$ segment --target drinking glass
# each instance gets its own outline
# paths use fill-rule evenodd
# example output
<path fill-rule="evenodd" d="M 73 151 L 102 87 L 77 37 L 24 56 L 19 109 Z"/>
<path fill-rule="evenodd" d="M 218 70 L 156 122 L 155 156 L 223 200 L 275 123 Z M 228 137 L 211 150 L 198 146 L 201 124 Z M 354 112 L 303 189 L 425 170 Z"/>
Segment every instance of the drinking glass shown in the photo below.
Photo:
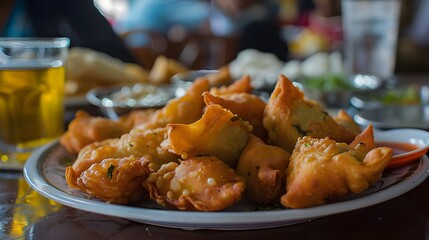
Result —
<path fill-rule="evenodd" d="M 358 88 L 367 88 L 371 89 L 379 87 L 382 83 L 388 80 L 394 75 L 398 30 L 398 26 L 400 11 L 400 0 L 342 0 L 342 17 L 343 19 L 345 70 L 349 80 Z"/>
<path fill-rule="evenodd" d="M 69 42 L 69 38 L 0 38 L 0 163 L 5 164 L 23 164 L 33 150 L 60 136 L 64 130 L 64 95 L 65 73 L 64 63 L 67 57 Z"/>

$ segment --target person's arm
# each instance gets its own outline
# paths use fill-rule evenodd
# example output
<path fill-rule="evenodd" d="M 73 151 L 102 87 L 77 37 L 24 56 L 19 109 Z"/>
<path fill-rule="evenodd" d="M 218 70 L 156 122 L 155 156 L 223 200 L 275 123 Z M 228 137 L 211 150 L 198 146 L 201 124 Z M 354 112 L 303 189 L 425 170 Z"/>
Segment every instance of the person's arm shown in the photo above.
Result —
<path fill-rule="evenodd" d="M 92 0 L 58 0 L 54 1 L 48 0 L 40 0 L 36 1 L 28 0 L 26 2 L 28 8 L 27 10 L 34 23 L 34 26 L 38 35 L 47 37 L 62 36 L 71 38 L 71 47 L 76 46 L 90 48 L 94 50 L 106 53 L 113 57 L 118 58 L 126 62 L 136 62 L 134 58 L 123 42 L 113 30 L 110 24 L 95 6 Z"/>

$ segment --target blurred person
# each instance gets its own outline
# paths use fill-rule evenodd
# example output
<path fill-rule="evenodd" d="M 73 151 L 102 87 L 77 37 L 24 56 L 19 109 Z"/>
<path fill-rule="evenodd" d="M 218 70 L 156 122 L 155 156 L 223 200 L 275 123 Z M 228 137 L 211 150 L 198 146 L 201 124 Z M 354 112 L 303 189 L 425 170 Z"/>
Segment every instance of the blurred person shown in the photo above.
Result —
<path fill-rule="evenodd" d="M 281 30 L 279 20 L 279 6 L 278 1 L 272 0 L 213 0 L 212 9 L 210 19 L 210 29 L 215 36 L 232 36 L 237 38 L 237 53 L 246 49 L 255 49 L 264 52 L 273 53 L 281 60 L 286 61 L 288 57 L 288 50 L 286 42 L 281 38 Z"/>
<path fill-rule="evenodd" d="M 161 55 L 177 60 L 189 68 L 197 68 L 205 63 L 205 50 L 206 48 L 200 40 L 200 36 L 204 35 L 202 31 L 209 15 L 209 0 L 127 0 L 127 13 L 117 19 L 113 25 L 114 29 L 121 37 L 128 47 L 131 49 L 146 68 L 150 68 L 154 65 L 157 58 Z"/>
<path fill-rule="evenodd" d="M 179 26 L 184 28 L 188 32 L 198 31 L 209 16 L 209 6 L 208 1 L 196 0 L 128 0 L 128 13 L 114 23 L 114 29 L 117 33 L 122 34 L 132 31 L 143 31 L 154 32 L 164 36 L 167 36 L 172 29 Z M 140 34 L 128 39 L 127 44 L 134 46 L 139 46 L 149 44 L 149 36 L 145 36 L 144 34 Z"/>
<path fill-rule="evenodd" d="M 15 0 L 0 0 L 0 37 L 66 37 L 70 38 L 70 47 L 75 47 L 77 46 L 92 49 L 96 51 L 103 52 L 113 57 L 120 59 L 125 62 L 135 62 L 134 58 L 120 38 L 113 30 L 111 26 L 105 18 L 99 11 L 91 0 Z"/>

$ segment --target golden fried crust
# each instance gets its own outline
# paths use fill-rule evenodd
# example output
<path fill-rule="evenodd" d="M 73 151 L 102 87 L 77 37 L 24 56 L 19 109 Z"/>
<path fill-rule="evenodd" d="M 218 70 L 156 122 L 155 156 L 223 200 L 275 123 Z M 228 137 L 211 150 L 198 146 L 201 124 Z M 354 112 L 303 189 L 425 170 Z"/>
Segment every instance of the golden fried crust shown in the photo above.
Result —
<path fill-rule="evenodd" d="M 375 142 L 374 138 L 373 125 L 371 124 L 367 126 L 367 128 L 356 136 L 352 143 L 351 143 L 348 145 L 352 148 L 357 148 L 360 144 L 360 146 L 365 148 L 367 153 L 368 152 L 375 148 Z"/>
<path fill-rule="evenodd" d="M 277 201 L 279 196 L 285 192 L 286 170 L 289 162 L 290 154 L 281 148 L 274 146 L 265 144 L 261 139 L 253 135 L 249 135 L 248 141 L 246 147 L 241 155 L 236 168 L 236 172 L 240 175 L 245 178 L 246 188 L 244 194 L 247 199 L 263 204 Z"/>
<path fill-rule="evenodd" d="M 151 118 L 151 117 L 157 109 L 153 108 L 148 109 L 134 110 L 127 114 L 120 117 L 119 122 L 125 126 L 130 129 L 132 129 L 141 124 L 148 122 Z"/>
<path fill-rule="evenodd" d="M 161 147 L 161 143 L 167 138 L 167 128 L 159 128 L 157 129 L 147 129 L 149 130 L 134 129 L 129 133 L 124 135 L 119 139 L 110 139 L 100 142 L 96 142 L 86 146 L 80 151 L 76 160 L 70 168 L 66 172 L 66 179 L 69 186 L 76 188 L 77 179 L 84 171 L 88 169 L 94 164 L 101 163 L 103 160 L 111 158 L 124 158 L 132 156 L 136 158 L 145 158 L 149 163 L 149 167 L 154 170 L 157 170 L 162 164 L 178 160 L 178 156 Z"/>
<path fill-rule="evenodd" d="M 71 121 L 65 134 L 60 138 L 60 142 L 69 152 L 73 154 L 77 154 L 83 147 L 93 142 L 100 141 L 111 138 L 116 138 L 126 133 L 131 129 L 120 123 L 106 118 L 90 116 L 89 114 L 83 111 L 76 111 L 76 118 Z"/>
<path fill-rule="evenodd" d="M 153 114 L 149 121 L 138 126 L 138 128 L 145 129 L 151 129 L 161 127 L 165 127 L 169 123 L 181 123 L 186 124 L 191 123 L 197 120 L 202 116 L 203 110 L 205 106 L 202 95 L 204 92 L 209 90 L 209 83 L 207 79 L 201 78 L 193 83 L 187 90 L 184 96 L 170 100 L 162 109 L 160 109 Z"/>
<path fill-rule="evenodd" d="M 150 197 L 156 201 L 159 205 L 167 206 L 181 210 L 218 211 L 222 210 L 230 206 L 239 200 L 245 187 L 244 179 L 236 173 L 222 161 L 213 156 L 206 156 L 187 159 L 179 163 L 171 163 L 163 165 L 159 171 L 155 173 L 151 173 L 147 180 L 143 184 L 150 194 Z"/>
<path fill-rule="evenodd" d="M 246 144 L 247 140 L 248 134 L 252 129 L 248 122 L 242 120 L 228 110 L 224 109 L 219 105 L 209 105 L 206 110 L 201 119 L 189 125 L 181 124 L 170 124 L 167 126 L 168 130 L 168 138 L 170 151 L 178 155 L 185 159 L 192 157 L 204 155 L 215 155 L 231 167 L 235 167 L 240 155 Z"/>
<path fill-rule="evenodd" d="M 235 93 L 250 93 L 253 91 L 253 87 L 251 85 L 251 81 L 250 76 L 246 75 L 240 79 L 227 86 L 215 87 L 210 88 L 210 93 L 214 95 L 219 95 Z"/>
<path fill-rule="evenodd" d="M 264 127 L 262 122 L 263 118 L 264 111 L 266 104 L 262 99 L 255 95 L 247 93 L 240 93 L 224 94 L 220 96 L 215 96 L 208 92 L 203 93 L 204 101 L 206 105 L 215 104 L 219 104 L 224 108 L 229 110 L 244 120 L 249 122 L 253 127 L 252 133 L 262 139 L 266 139 L 268 135 L 267 131 Z"/>
<path fill-rule="evenodd" d="M 329 137 L 338 141 L 350 143 L 356 135 L 348 131 L 343 127 L 335 122 L 333 118 L 328 115 L 319 104 L 305 98 L 303 92 L 293 85 L 291 81 L 284 76 L 281 75 L 265 109 L 263 123 L 264 127 L 268 130 L 269 136 L 269 143 L 281 147 L 291 153 L 299 137 L 308 136 L 319 138 Z"/>
<path fill-rule="evenodd" d="M 227 85 L 231 80 L 231 75 L 229 69 L 229 65 L 224 65 L 217 70 L 220 70 L 216 73 L 206 75 L 206 77 L 208 80 L 210 84 L 210 86 L 218 86 Z"/>
<path fill-rule="evenodd" d="M 373 149 L 368 152 L 366 148 L 363 148 L 358 145 L 354 149 L 345 143 L 338 143 L 333 140 L 328 138 L 318 139 L 306 136 L 298 140 L 296 147 L 291 157 L 289 167 L 287 171 L 287 182 L 286 193 L 281 198 L 281 203 L 285 206 L 291 208 L 303 208 L 317 205 L 324 204 L 328 199 L 343 196 L 349 193 L 359 193 L 365 190 L 372 184 L 379 180 L 384 169 L 388 164 L 393 154 L 393 149 L 383 147 Z"/>
<path fill-rule="evenodd" d="M 141 200 L 144 195 L 143 181 L 146 179 L 150 172 L 150 168 L 148 166 L 149 162 L 143 158 L 139 159 L 132 157 L 128 157 L 124 158 L 112 158 L 106 159 L 99 163 L 92 164 L 90 168 L 82 172 L 82 173 L 77 179 L 77 184 L 78 188 L 87 193 L 98 198 L 110 203 L 125 204 Z"/>
<path fill-rule="evenodd" d="M 338 112 L 337 116 L 333 117 L 336 122 L 347 130 L 354 134 L 358 134 L 361 132 L 361 128 L 360 127 L 348 113 L 342 109 L 341 108 Z"/>
<path fill-rule="evenodd" d="M 126 156 L 133 155 L 139 157 L 144 157 L 150 161 L 150 167 L 155 170 L 159 169 L 162 164 L 178 160 L 180 156 L 178 156 L 162 146 L 163 142 L 167 139 L 167 127 L 152 129 L 143 130 L 139 129 L 134 129 L 128 134 L 122 136 L 120 140 L 116 145 L 119 152 Z"/>
<path fill-rule="evenodd" d="M 119 139 L 108 139 L 103 141 L 90 144 L 84 147 L 79 153 L 77 158 L 71 167 L 67 167 L 65 176 L 67 182 L 70 187 L 77 188 L 76 182 L 81 173 L 89 168 L 92 164 L 101 162 L 103 159 L 115 156 L 116 149 L 111 146 Z M 101 150 L 93 154 L 95 149 L 103 149 Z"/>

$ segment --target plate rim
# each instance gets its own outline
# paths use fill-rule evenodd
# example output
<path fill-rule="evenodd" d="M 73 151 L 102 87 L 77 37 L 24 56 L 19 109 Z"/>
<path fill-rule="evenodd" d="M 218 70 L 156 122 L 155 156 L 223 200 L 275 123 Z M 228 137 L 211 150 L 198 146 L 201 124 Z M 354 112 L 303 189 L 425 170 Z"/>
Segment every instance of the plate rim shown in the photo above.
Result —
<path fill-rule="evenodd" d="M 61 146 L 58 140 L 50 143 L 36 150 L 25 163 L 23 171 L 25 179 L 31 187 L 42 195 L 64 205 L 86 211 L 100 214 L 124 218 L 148 224 L 173 228 L 188 229 L 238 230 L 270 228 L 294 224 L 313 219 L 345 212 L 367 207 L 395 198 L 409 191 L 417 186 L 425 180 L 429 174 L 429 159 L 427 155 L 421 157 L 416 171 L 411 174 L 407 179 L 393 186 L 362 197 L 356 198 L 341 202 L 333 203 L 302 209 L 293 209 L 258 211 L 236 212 L 200 212 L 175 210 L 149 209 L 135 206 L 117 205 L 79 197 L 66 192 L 49 183 L 46 177 L 43 173 L 43 164 L 47 159 L 45 155 L 54 149 Z"/>

